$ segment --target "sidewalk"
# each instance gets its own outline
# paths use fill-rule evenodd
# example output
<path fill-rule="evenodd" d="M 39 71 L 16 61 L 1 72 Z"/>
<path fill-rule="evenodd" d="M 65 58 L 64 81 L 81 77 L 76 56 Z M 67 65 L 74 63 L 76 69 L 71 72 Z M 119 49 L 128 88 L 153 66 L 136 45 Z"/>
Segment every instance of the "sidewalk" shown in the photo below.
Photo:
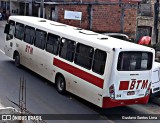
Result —
<path fill-rule="evenodd" d="M 4 28 L 6 23 L 8 22 L 5 20 L 0 20 L 0 27 L 3 27 Z"/>

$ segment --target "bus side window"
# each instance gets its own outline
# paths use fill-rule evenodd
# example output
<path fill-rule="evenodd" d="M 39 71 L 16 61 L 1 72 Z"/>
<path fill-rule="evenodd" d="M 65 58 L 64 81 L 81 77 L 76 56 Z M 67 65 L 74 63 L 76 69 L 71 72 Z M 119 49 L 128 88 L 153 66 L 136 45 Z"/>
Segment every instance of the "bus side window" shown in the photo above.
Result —
<path fill-rule="evenodd" d="M 92 61 L 94 50 L 92 47 L 82 44 L 78 43 L 77 46 L 75 58 L 74 62 L 76 63 L 76 64 L 88 69 L 91 69 Z"/>
<path fill-rule="evenodd" d="M 46 39 L 47 33 L 44 31 L 37 29 L 36 32 L 36 36 L 34 44 L 35 46 L 41 49 L 44 49 L 45 47 Z"/>
<path fill-rule="evenodd" d="M 25 42 L 31 44 L 33 44 L 35 37 L 35 29 L 33 27 L 27 26 L 25 28 L 24 41 Z"/>
<path fill-rule="evenodd" d="M 24 25 L 20 23 L 16 23 L 15 36 L 15 38 L 22 40 L 23 40 L 24 34 Z"/>
<path fill-rule="evenodd" d="M 10 26 L 9 33 L 8 35 L 7 33 L 6 40 L 10 40 L 14 38 L 13 37 L 15 33 L 15 22 L 11 20 L 9 22 Z"/>
<path fill-rule="evenodd" d="M 73 60 L 75 52 L 75 47 L 76 43 L 75 42 L 68 39 L 62 38 L 62 42 L 61 43 L 59 56 L 71 62 L 73 62 Z"/>
<path fill-rule="evenodd" d="M 59 50 L 60 38 L 59 36 L 52 34 L 48 33 L 47 41 L 46 46 L 46 51 L 54 54 L 55 55 L 57 55 Z"/>
<path fill-rule="evenodd" d="M 105 74 L 104 73 L 105 65 L 106 61 L 107 53 L 101 50 L 97 49 L 95 51 L 94 57 L 92 70 L 97 73 L 101 75 Z"/>

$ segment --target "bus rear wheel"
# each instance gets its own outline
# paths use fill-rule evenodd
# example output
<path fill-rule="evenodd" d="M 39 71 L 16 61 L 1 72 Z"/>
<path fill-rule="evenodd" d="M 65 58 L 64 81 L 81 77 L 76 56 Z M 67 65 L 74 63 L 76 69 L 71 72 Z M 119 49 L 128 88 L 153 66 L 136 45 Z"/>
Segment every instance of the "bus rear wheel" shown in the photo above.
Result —
<path fill-rule="evenodd" d="M 20 57 L 18 53 L 16 53 L 15 58 L 15 65 L 16 67 L 20 67 Z"/>
<path fill-rule="evenodd" d="M 58 75 L 56 78 L 56 87 L 57 91 L 61 94 L 65 94 L 66 89 L 66 85 L 64 77 L 62 75 Z"/>

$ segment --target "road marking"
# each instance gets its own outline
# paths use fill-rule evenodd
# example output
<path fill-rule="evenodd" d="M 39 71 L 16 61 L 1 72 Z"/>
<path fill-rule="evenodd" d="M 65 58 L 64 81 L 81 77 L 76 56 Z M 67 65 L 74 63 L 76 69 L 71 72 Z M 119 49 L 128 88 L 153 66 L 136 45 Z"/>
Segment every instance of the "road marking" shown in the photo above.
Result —
<path fill-rule="evenodd" d="M 0 49 L 0 53 L 1 51 L 4 55 L 6 53 L 4 51 Z"/>

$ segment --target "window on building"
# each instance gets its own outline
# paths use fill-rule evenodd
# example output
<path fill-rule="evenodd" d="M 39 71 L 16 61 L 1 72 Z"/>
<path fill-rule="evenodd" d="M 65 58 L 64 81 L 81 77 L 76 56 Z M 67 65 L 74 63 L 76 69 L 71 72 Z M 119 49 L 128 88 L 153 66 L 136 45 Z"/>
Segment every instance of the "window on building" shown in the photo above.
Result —
<path fill-rule="evenodd" d="M 27 26 L 25 28 L 24 40 L 26 43 L 33 44 L 35 37 L 35 29 L 33 27 Z"/>
<path fill-rule="evenodd" d="M 92 64 L 92 60 L 94 49 L 92 47 L 82 44 L 78 43 L 77 45 L 75 58 L 74 62 L 79 65 L 85 68 L 90 69 L 91 69 Z"/>
<path fill-rule="evenodd" d="M 94 57 L 92 70 L 97 73 L 103 75 L 104 73 L 105 65 L 106 61 L 107 53 L 101 50 L 96 49 L 95 52 Z"/>
<path fill-rule="evenodd" d="M 56 55 L 58 54 L 59 47 L 60 41 L 60 37 L 56 35 L 52 34 L 49 33 L 47 38 L 46 51 L 47 51 Z"/>
<path fill-rule="evenodd" d="M 62 38 L 60 49 L 60 51 L 59 56 L 67 60 L 72 62 L 74 57 L 75 51 L 75 47 L 76 43 L 73 41 L 68 39 Z"/>
<path fill-rule="evenodd" d="M 23 40 L 24 34 L 24 25 L 20 23 L 16 23 L 15 37 L 18 39 Z"/>
<path fill-rule="evenodd" d="M 44 49 L 45 47 L 46 39 L 47 33 L 45 31 L 39 30 L 37 28 L 36 32 L 36 36 L 34 44 L 35 46 L 41 49 Z"/>

